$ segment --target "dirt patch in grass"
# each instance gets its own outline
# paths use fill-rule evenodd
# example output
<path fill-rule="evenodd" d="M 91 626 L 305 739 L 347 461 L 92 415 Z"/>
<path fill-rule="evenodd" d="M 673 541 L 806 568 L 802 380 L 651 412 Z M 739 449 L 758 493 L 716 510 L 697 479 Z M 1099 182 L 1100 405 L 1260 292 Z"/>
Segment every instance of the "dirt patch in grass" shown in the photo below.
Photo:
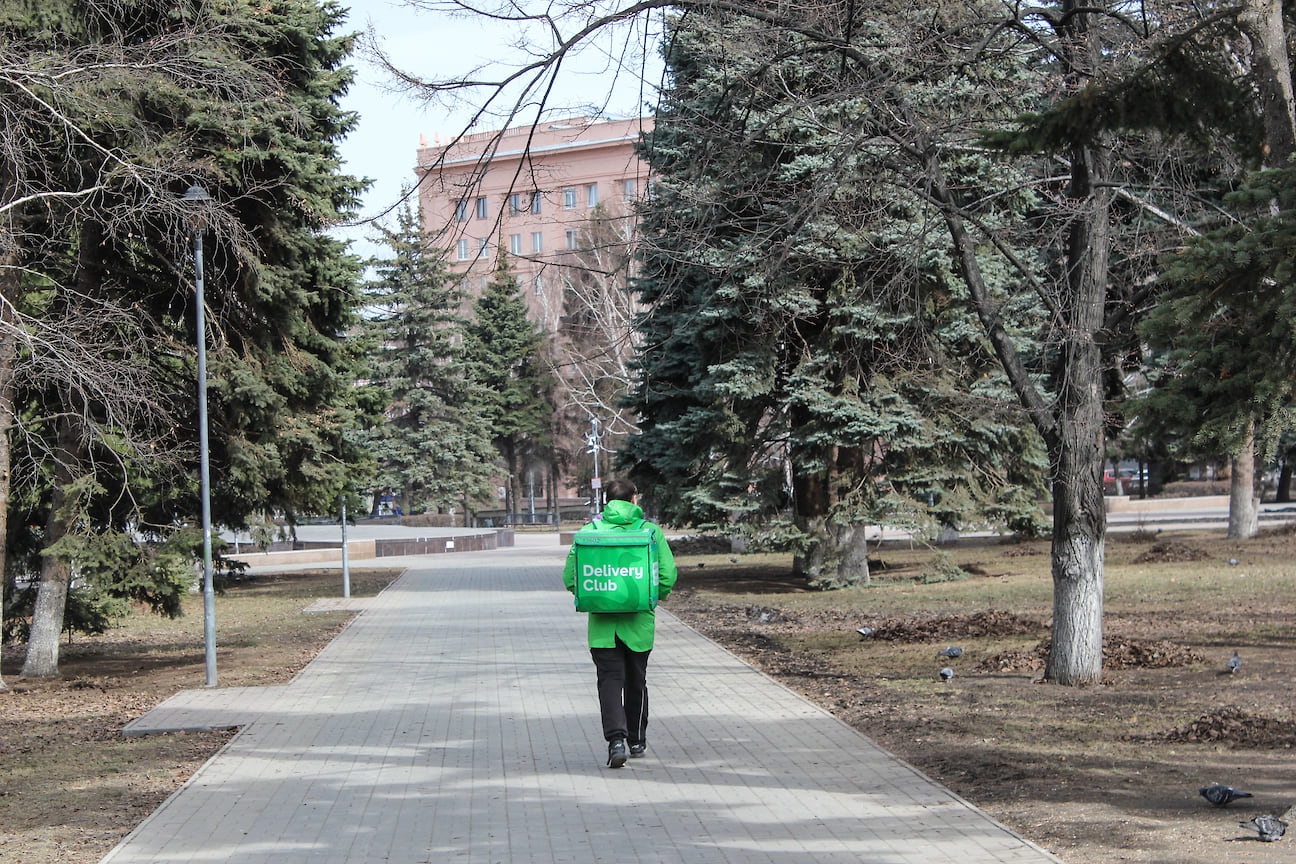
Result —
<path fill-rule="evenodd" d="M 771 577 L 762 592 L 759 573 L 725 557 L 706 558 L 706 567 L 687 569 L 665 607 L 689 624 L 820 705 L 1069 864 L 1140 862 L 1144 864 L 1264 864 L 1293 861 L 1292 837 L 1265 844 L 1241 824 L 1260 814 L 1289 814 L 1296 794 L 1296 533 L 1281 530 L 1241 543 L 1205 535 L 1155 536 L 1108 545 L 1103 683 L 1078 689 L 1042 682 L 1051 618 L 1051 580 L 1047 544 L 961 543 L 951 551 L 956 565 L 997 575 L 926 585 L 918 578 L 931 554 L 896 546 L 877 550 L 888 566 L 874 569 L 874 585 L 829 594 L 807 593 L 787 569 L 760 565 Z M 1211 807 L 1197 790 L 1218 781 L 1255 795 L 1222 808 Z M 1235 649 L 1245 661 L 1230 675 L 1225 665 Z M 939 656 L 951 645 L 962 649 L 960 657 Z M 955 677 L 942 682 L 940 668 L 952 667 Z"/>
<path fill-rule="evenodd" d="M 125 738 L 120 729 L 178 691 L 206 685 L 201 597 L 187 598 L 184 617 L 168 621 L 140 612 L 124 620 L 119 628 L 93 639 L 83 637 L 61 646 L 58 678 L 32 679 L 17 677 L 24 657 L 20 648 L 5 646 L 2 669 L 10 691 L 0 693 L 0 764 L 5 768 L 0 790 L 0 861 L 28 864 L 93 864 L 176 790 L 233 735 L 232 731 Z M 340 595 L 341 585 L 338 571 L 312 570 L 264 576 L 234 584 L 216 599 L 218 680 L 222 687 L 284 684 L 341 630 L 354 613 L 300 614 L 315 598 Z M 398 570 L 352 570 L 351 586 L 354 597 L 373 596 L 400 574 Z"/>

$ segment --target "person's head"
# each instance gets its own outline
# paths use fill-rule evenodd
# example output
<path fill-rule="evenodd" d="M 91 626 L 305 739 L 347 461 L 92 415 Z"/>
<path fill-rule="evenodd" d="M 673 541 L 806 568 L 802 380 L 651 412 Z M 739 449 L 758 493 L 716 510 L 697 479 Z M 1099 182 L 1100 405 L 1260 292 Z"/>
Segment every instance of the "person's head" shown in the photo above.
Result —
<path fill-rule="evenodd" d="M 605 487 L 606 496 L 608 501 L 617 500 L 632 502 L 637 494 L 637 489 L 634 483 L 627 479 L 615 479 L 608 482 Z"/>

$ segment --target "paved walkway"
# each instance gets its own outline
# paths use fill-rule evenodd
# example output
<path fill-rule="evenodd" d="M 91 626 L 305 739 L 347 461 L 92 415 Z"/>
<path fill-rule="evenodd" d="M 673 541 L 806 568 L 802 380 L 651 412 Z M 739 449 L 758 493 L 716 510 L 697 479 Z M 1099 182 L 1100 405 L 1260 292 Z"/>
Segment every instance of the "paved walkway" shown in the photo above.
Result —
<path fill-rule="evenodd" d="M 186 691 L 139 720 L 131 731 L 238 724 L 244 727 L 225 748 L 103 860 L 107 864 L 227 862 L 231 864 L 487 862 L 655 862 L 763 864 L 842 862 L 884 864 L 1054 862 L 1058 861 L 879 748 L 867 738 L 662 612 L 649 677 L 652 702 L 648 757 L 607 770 L 583 622 L 559 582 L 562 549 L 521 546 L 517 549 L 425 556 L 379 597 L 362 602 L 363 612 L 287 686 Z"/>

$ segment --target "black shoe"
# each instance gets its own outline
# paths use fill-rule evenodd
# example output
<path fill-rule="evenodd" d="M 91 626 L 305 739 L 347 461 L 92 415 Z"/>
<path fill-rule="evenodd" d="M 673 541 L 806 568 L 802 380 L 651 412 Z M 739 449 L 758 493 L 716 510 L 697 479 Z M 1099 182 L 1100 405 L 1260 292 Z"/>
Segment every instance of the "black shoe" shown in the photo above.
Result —
<path fill-rule="evenodd" d="M 646 743 L 633 743 L 629 745 L 629 758 L 642 758 L 645 756 L 646 748 Z"/>
<path fill-rule="evenodd" d="M 621 738 L 617 738 L 609 742 L 608 751 L 608 767 L 613 769 L 620 768 L 624 765 L 627 759 L 627 747 L 625 739 Z"/>

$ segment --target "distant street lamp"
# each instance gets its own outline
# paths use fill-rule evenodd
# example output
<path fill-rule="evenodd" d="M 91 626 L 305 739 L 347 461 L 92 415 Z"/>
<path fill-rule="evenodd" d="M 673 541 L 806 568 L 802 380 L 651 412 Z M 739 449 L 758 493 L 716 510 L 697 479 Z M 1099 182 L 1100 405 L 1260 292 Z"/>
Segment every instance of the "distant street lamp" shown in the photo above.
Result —
<path fill-rule="evenodd" d="M 592 514 L 596 515 L 600 512 L 602 503 L 602 483 L 599 471 L 599 459 L 598 455 L 601 448 L 601 440 L 603 436 L 600 420 L 596 417 L 590 416 L 590 423 L 591 428 L 586 437 L 589 448 L 586 452 L 593 453 L 593 476 L 591 484 L 593 494 L 592 505 Z"/>
<path fill-rule="evenodd" d="M 203 262 L 203 232 L 205 225 L 205 211 L 211 199 L 204 188 L 196 184 L 189 187 L 182 199 L 194 215 L 194 227 L 193 240 L 196 294 L 197 359 L 201 505 L 203 534 L 204 578 L 203 585 L 206 686 L 215 687 L 217 683 L 215 641 L 215 626 L 210 495 L 210 467 L 208 430 L 204 279 Z"/>

